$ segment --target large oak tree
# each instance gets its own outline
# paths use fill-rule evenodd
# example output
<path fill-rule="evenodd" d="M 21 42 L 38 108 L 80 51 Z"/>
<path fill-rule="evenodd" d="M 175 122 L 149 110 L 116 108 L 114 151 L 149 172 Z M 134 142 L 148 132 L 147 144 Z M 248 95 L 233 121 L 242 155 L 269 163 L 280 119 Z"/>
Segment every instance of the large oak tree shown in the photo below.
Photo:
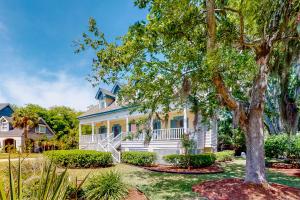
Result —
<path fill-rule="evenodd" d="M 300 2 L 295 0 L 230 0 L 226 1 L 220 0 L 136 0 L 136 5 L 149 11 L 146 21 L 140 21 L 131 26 L 126 34 L 117 41 L 111 43 L 107 41 L 96 25 L 96 20 L 90 19 L 89 34 L 83 34 L 83 41 L 78 43 L 78 52 L 92 46 L 96 53 L 91 80 L 109 83 L 119 80 L 126 81 L 126 85 L 121 91 L 121 99 L 131 103 L 140 105 L 137 109 L 144 111 L 149 109 L 154 110 L 161 106 L 165 112 L 169 111 L 172 102 L 179 106 L 185 105 L 189 100 L 204 114 L 212 115 L 216 106 L 224 106 L 233 111 L 236 124 L 245 132 L 247 151 L 246 172 L 245 181 L 260 184 L 266 182 L 264 160 L 264 130 L 263 118 L 265 95 L 270 70 L 276 60 L 273 50 L 278 49 L 285 43 L 294 40 L 299 40 Z"/>

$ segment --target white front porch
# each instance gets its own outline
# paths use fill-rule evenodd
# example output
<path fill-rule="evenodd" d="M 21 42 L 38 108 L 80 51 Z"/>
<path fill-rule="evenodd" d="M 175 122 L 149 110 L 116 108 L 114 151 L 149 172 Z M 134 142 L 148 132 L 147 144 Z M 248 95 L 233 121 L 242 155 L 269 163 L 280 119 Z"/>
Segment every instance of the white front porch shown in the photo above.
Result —
<path fill-rule="evenodd" d="M 168 154 L 182 153 L 181 140 L 184 134 L 189 134 L 190 138 L 196 142 L 196 147 L 200 153 L 207 147 L 212 148 L 211 132 L 217 131 L 207 125 L 203 125 L 201 133 L 196 134 L 192 127 L 194 116 L 194 114 L 185 109 L 182 111 L 176 111 L 170 112 L 168 120 L 163 121 L 156 118 L 150 120 L 150 126 L 147 130 L 145 127 L 140 127 L 135 124 L 139 119 L 145 118 L 145 115 L 140 113 L 131 113 L 127 110 L 124 110 L 117 112 L 106 113 L 105 115 L 100 115 L 88 117 L 84 117 L 80 119 L 79 132 L 79 148 L 100 151 L 108 151 L 112 153 L 116 162 L 120 162 L 120 151 L 145 151 L 156 152 L 159 157 Z M 211 127 L 216 127 L 213 124 Z"/>

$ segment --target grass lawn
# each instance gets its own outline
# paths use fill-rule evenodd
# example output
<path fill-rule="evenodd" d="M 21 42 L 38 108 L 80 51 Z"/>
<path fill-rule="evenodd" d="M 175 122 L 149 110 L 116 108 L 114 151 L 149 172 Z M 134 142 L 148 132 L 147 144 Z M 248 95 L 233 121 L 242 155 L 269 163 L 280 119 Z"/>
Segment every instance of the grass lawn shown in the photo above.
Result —
<path fill-rule="evenodd" d="M 26 153 L 23 153 L 22 155 L 21 153 L 21 157 L 24 158 L 24 157 L 29 158 L 34 158 L 41 157 L 42 154 L 36 153 L 28 153 L 30 154 Z M 0 159 L 8 159 L 9 155 L 8 153 L 0 153 Z M 11 158 L 18 158 L 19 156 L 19 154 L 15 153 L 11 153 L 13 154 L 10 154 Z"/>
<path fill-rule="evenodd" d="M 202 199 L 195 193 L 193 193 L 191 189 L 193 185 L 204 181 L 217 179 L 232 178 L 243 178 L 244 174 L 244 169 L 245 161 L 239 159 L 232 163 L 224 164 L 225 172 L 220 174 L 200 175 L 180 175 L 163 173 L 153 172 L 148 171 L 141 168 L 128 165 L 124 164 L 119 164 L 115 166 L 107 168 L 87 169 L 68 169 L 71 180 L 75 182 L 76 177 L 81 181 L 87 174 L 91 172 L 90 177 L 94 174 L 100 173 L 111 169 L 120 171 L 123 176 L 123 180 L 129 184 L 129 185 L 137 187 L 146 194 L 149 199 L 154 200 L 182 199 L 186 200 L 191 199 Z M 268 171 L 268 181 L 282 184 L 298 188 L 300 188 L 300 178 L 293 177 L 284 175 L 285 174 Z M 4 169 L 7 169 L 7 162 L 5 163 L 0 163 L 0 176 L 2 177 L 1 171 Z"/>
<path fill-rule="evenodd" d="M 234 178 L 243 178 L 244 174 L 244 170 L 245 160 L 238 160 L 232 163 L 224 165 L 225 169 L 225 172 L 220 174 L 200 175 L 182 175 L 170 174 L 164 173 L 152 172 L 136 167 L 123 164 L 119 164 L 113 167 L 102 169 L 70 169 L 69 172 L 70 176 L 74 181 L 76 176 L 79 180 L 84 178 L 91 171 L 91 175 L 103 172 L 104 171 L 112 169 L 120 171 L 123 175 L 124 181 L 133 186 L 137 187 L 146 194 L 149 198 L 154 200 L 167 199 L 197 199 L 197 197 L 200 199 L 196 193 L 193 193 L 191 189 L 193 185 L 203 181 L 211 180 L 215 179 Z M 286 185 L 294 187 L 300 188 L 300 178 L 292 177 L 279 173 L 268 171 L 267 175 L 269 181 Z"/>

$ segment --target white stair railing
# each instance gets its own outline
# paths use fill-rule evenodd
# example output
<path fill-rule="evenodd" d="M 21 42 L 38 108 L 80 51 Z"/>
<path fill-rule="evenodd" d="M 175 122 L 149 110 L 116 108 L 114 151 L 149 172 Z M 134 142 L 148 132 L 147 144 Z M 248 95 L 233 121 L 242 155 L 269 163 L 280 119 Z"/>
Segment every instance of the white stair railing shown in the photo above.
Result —
<path fill-rule="evenodd" d="M 120 163 L 121 159 L 121 153 L 110 143 L 108 143 L 108 151 L 112 153 L 112 155 L 114 162 Z"/>
<path fill-rule="evenodd" d="M 121 144 L 121 139 L 122 133 L 119 134 L 115 137 L 110 140 L 110 145 L 111 143 L 114 148 L 118 148 Z"/>
<path fill-rule="evenodd" d="M 97 149 L 95 150 L 100 151 L 105 151 L 103 152 L 107 151 L 107 138 L 106 138 L 102 140 L 99 140 L 97 143 Z"/>

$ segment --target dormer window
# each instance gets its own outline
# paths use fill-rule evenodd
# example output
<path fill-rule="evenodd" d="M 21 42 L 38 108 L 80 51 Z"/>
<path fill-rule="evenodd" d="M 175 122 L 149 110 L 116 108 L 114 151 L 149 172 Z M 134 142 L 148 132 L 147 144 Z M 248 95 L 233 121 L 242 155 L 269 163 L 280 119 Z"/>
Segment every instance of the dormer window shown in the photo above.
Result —
<path fill-rule="evenodd" d="M 0 127 L 0 131 L 9 131 L 9 123 L 8 122 L 3 120 L 2 122 L 1 120 Z"/>
<path fill-rule="evenodd" d="M 102 100 L 100 100 L 99 103 L 100 109 L 105 108 L 106 107 L 106 103 L 104 99 Z"/>
<path fill-rule="evenodd" d="M 46 133 L 46 126 L 41 124 L 40 124 L 35 128 L 35 132 L 38 133 Z"/>

